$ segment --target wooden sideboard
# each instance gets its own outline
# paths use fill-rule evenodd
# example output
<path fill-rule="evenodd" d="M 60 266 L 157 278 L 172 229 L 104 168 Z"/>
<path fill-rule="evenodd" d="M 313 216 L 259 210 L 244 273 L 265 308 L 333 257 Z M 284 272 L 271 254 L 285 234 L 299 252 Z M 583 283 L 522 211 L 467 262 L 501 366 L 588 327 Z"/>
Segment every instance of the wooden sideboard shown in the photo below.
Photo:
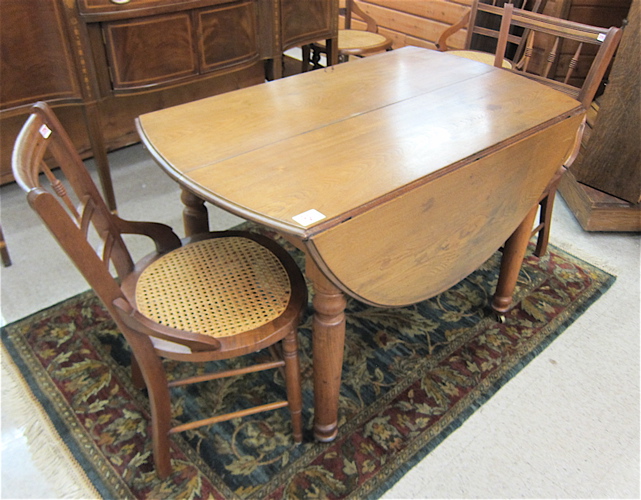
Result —
<path fill-rule="evenodd" d="M 133 120 L 142 113 L 264 82 L 266 77 L 281 77 L 282 53 L 290 47 L 325 38 L 332 45 L 337 33 L 338 0 L 47 0 L 1 0 L 0 7 L 0 183 L 12 182 L 11 153 L 15 139 L 33 101 L 44 100 L 53 106 L 83 157 L 94 156 L 105 196 L 111 209 L 117 208 L 105 152 L 138 142 Z"/>

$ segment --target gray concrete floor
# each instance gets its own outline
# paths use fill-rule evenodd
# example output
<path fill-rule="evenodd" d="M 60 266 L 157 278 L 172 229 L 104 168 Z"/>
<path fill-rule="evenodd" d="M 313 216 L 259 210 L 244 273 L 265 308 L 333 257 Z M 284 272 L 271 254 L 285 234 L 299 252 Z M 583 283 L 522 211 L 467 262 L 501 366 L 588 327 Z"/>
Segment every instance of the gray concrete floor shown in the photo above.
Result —
<path fill-rule="evenodd" d="M 561 198 L 555 206 L 551 243 L 618 276 L 612 288 L 540 355 L 392 488 L 384 498 L 639 498 L 639 393 L 640 240 L 639 235 L 584 233 Z M 74 295 L 88 288 L 26 203 L 24 195 L 15 184 L 0 187 L 1 221 L 14 265 L 1 270 L 1 319 L 6 324 Z M 34 427 L 28 429 L 23 411 L 28 411 L 28 397 L 17 388 L 5 391 L 6 380 L 3 375 L 1 498 L 81 498 L 88 493 L 61 491 L 60 478 L 74 479 L 79 472 L 69 464 L 43 474 L 36 457 L 41 447 L 29 442 Z M 178 187 L 156 166 L 141 146 L 134 146 L 109 154 L 120 214 L 123 218 L 164 222 L 183 232 Z M 231 227 L 240 220 L 217 210 L 210 210 L 212 228 Z M 12 403 L 24 399 L 25 409 L 17 411 Z M 47 428 L 46 421 L 40 420 L 35 427 Z M 148 250 L 136 248 L 140 256 Z"/>

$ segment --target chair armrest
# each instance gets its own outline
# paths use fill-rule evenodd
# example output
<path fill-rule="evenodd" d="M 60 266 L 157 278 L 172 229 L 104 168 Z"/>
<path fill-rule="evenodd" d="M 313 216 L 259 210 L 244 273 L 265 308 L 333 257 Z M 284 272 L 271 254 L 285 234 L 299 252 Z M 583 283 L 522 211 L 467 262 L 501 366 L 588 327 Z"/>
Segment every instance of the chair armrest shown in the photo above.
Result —
<path fill-rule="evenodd" d="M 122 219 L 114 215 L 114 219 L 117 224 L 120 231 L 125 234 L 136 234 L 146 236 L 152 239 L 156 246 L 156 251 L 161 254 L 166 253 L 181 246 L 181 240 L 174 232 L 171 227 L 164 224 L 152 222 L 130 221 Z"/>
<path fill-rule="evenodd" d="M 355 1 L 352 1 L 351 6 L 351 15 L 356 15 L 360 19 L 367 24 L 366 31 L 376 33 L 378 32 L 378 27 L 376 21 L 370 16 L 363 11 L 360 8 Z"/>
<path fill-rule="evenodd" d="M 448 51 L 447 40 L 450 36 L 464 28 L 468 27 L 470 18 L 470 11 L 468 11 L 460 20 L 449 28 L 444 31 L 439 37 L 436 43 L 436 46 L 439 51 Z"/>
<path fill-rule="evenodd" d="M 186 347 L 193 353 L 219 350 L 221 346 L 219 341 L 215 338 L 186 331 L 179 330 L 163 325 L 159 325 L 143 315 L 132 307 L 130 303 L 123 297 L 119 297 L 114 300 L 112 304 L 120 319 L 126 326 L 134 332 L 175 344 L 178 344 Z"/>

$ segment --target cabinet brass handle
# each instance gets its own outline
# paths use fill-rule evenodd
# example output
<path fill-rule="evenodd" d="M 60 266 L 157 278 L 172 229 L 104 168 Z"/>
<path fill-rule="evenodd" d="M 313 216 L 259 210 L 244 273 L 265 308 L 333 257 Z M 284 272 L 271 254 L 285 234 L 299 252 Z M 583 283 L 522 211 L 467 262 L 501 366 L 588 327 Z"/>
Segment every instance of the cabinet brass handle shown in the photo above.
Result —
<path fill-rule="evenodd" d="M 120 5 L 125 4 L 130 2 L 130 0 L 111 0 L 112 3 Z"/>

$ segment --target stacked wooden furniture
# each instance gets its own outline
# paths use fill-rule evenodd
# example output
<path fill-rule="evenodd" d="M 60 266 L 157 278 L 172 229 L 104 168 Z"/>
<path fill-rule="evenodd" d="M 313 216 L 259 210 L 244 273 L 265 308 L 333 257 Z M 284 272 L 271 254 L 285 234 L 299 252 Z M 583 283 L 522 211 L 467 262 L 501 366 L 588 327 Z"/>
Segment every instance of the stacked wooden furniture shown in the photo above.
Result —
<path fill-rule="evenodd" d="M 271 76 L 280 77 L 283 50 L 319 39 L 336 38 L 338 9 L 337 0 L 50 0 L 3 0 L 0 4 L 0 75 L 0 182 L 5 183 L 13 180 L 10 163 L 13 143 L 33 101 L 43 100 L 53 106 L 82 157 L 95 156 L 108 206 L 113 210 L 116 206 L 105 152 L 139 141 L 134 126 L 134 118 L 149 111 L 264 82 L 266 63 Z"/>

